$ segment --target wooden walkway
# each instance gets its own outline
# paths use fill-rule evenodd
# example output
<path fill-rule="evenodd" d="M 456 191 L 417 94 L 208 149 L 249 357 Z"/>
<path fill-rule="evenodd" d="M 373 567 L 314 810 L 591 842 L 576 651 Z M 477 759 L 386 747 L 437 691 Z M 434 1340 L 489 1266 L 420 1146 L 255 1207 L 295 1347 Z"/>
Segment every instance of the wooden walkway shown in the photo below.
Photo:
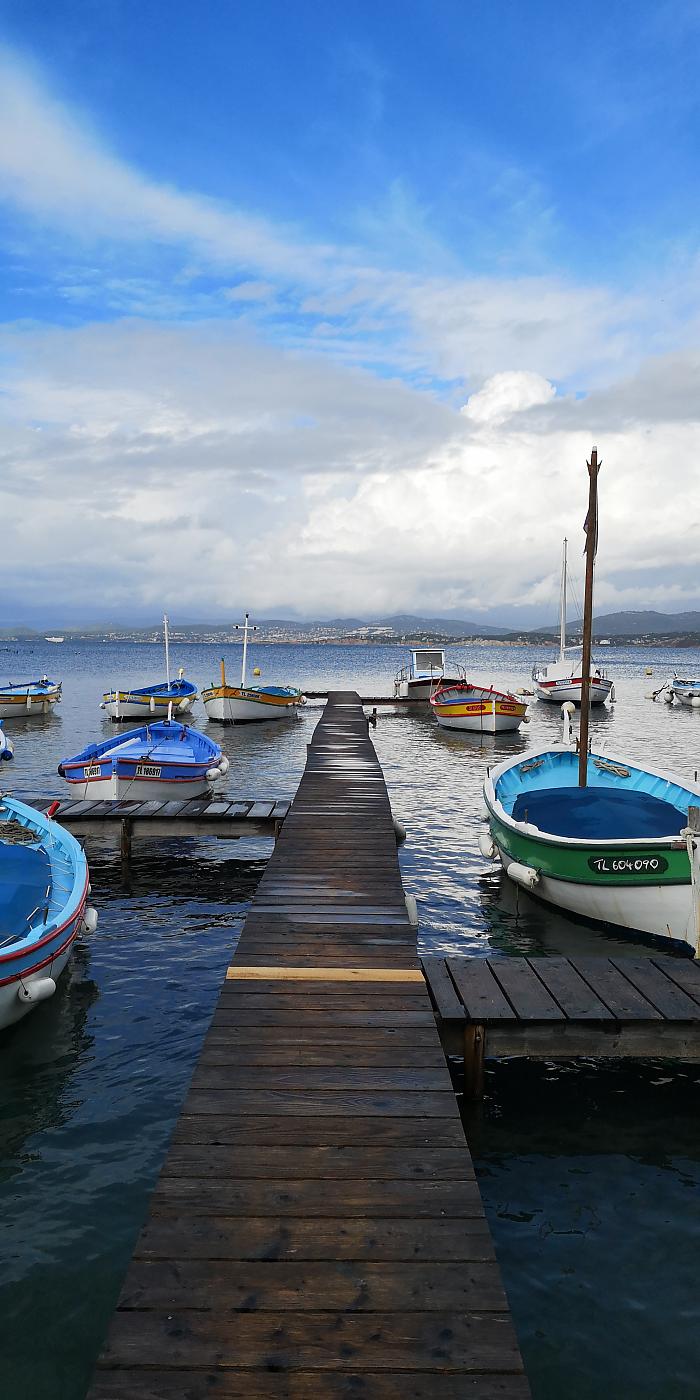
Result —
<path fill-rule="evenodd" d="M 235 800 L 208 796 L 198 799 L 164 801 L 126 800 L 63 800 L 53 814 L 55 820 L 66 826 L 74 835 L 82 837 L 111 834 L 119 839 L 123 858 L 127 860 L 131 856 L 133 838 L 168 838 L 188 836 L 210 836 L 235 840 L 250 837 L 276 837 L 292 805 L 288 800 Z M 44 811 L 51 799 L 28 797 L 26 801 Z"/>
<path fill-rule="evenodd" d="M 259 888 L 221 994 L 124 1287 L 90 1394 L 91 1400 L 334 1400 L 338 1397 L 390 1400 L 523 1400 L 529 1393 L 469 1154 L 406 910 L 387 791 L 357 694 L 332 694 L 312 740 L 303 779 Z"/>
<path fill-rule="evenodd" d="M 593 957 L 423 958 L 423 963 L 446 1052 L 465 1056 L 465 1093 L 477 1098 L 483 1090 L 484 1059 L 519 1055 L 543 1059 L 570 1059 L 578 1057 L 663 1057 L 700 1061 L 700 963 L 687 958 L 663 956 L 641 958 L 633 955 L 613 958 Z"/>

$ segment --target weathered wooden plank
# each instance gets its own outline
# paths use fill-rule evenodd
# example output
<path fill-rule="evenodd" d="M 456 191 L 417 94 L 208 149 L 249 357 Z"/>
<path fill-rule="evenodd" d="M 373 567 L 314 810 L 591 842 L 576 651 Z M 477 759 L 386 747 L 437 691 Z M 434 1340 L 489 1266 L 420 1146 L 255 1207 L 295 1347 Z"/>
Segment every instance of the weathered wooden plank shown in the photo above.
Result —
<path fill-rule="evenodd" d="M 463 1146 L 456 1148 L 432 1148 L 427 1154 L 424 1146 L 418 1148 L 362 1146 L 249 1146 L 243 1151 L 235 1144 L 172 1144 L 163 1168 L 163 1176 L 250 1179 L 283 1177 L 286 1172 L 294 1179 L 361 1179 L 394 1180 L 429 1179 L 474 1180 L 474 1168 Z"/>
<path fill-rule="evenodd" d="M 449 1374 L 441 1370 L 410 1373 L 404 1370 L 395 1373 L 310 1371 L 302 1370 L 269 1373 L 262 1370 L 228 1371 L 206 1368 L 187 1370 L 185 1382 L 182 1369 L 120 1369 L 99 1369 L 90 1393 L 91 1400 L 530 1400 L 529 1386 L 524 1375 L 485 1375 Z"/>
<path fill-rule="evenodd" d="M 570 960 L 575 968 L 617 1019 L 626 1020 L 662 1020 L 661 1013 L 643 997 L 607 958 L 578 957 Z"/>
<path fill-rule="evenodd" d="M 427 1160 L 430 1150 L 445 1147 L 465 1148 L 464 1130 L 456 1111 L 439 1118 L 355 1116 L 350 1117 L 297 1115 L 284 1117 L 272 1115 L 227 1113 L 220 1107 L 219 1096 L 214 1098 L 215 1107 L 209 1112 L 190 1114 L 186 1106 L 174 1129 L 172 1143 L 204 1143 L 237 1145 L 242 1152 L 248 1146 L 264 1144 L 272 1145 L 291 1144 L 310 1146 L 357 1146 L 365 1144 L 375 1147 L 386 1145 L 404 1149 L 421 1148 Z"/>
<path fill-rule="evenodd" d="M 443 1020 L 450 1020 L 460 1022 L 465 1021 L 465 1010 L 457 994 L 453 983 L 447 970 L 445 959 L 434 957 L 423 957 L 421 961 L 432 999 L 438 1013 Z"/>
<path fill-rule="evenodd" d="M 656 966 L 671 980 L 690 997 L 700 1005 L 700 965 L 697 961 L 686 958 L 672 958 L 668 956 L 660 956 L 653 959 Z"/>
<path fill-rule="evenodd" d="M 493 1020 L 515 1020 L 515 1012 L 493 974 L 490 963 L 483 959 L 468 959 L 448 958 L 447 967 L 464 1006 L 468 1019 L 477 1022 L 487 1022 Z"/>
<path fill-rule="evenodd" d="M 332 1090 L 288 1091 L 263 1090 L 191 1089 L 186 1100 L 184 1111 L 191 1114 L 219 1112 L 227 1114 L 299 1116 L 312 1115 L 383 1116 L 431 1118 L 450 1117 L 454 1109 L 454 1100 L 450 1092 L 405 1092 Z"/>
<path fill-rule="evenodd" d="M 501 958 L 490 960 L 490 967 L 495 977 L 519 1018 L 529 1020 L 558 1020 L 565 1019 L 562 1010 L 532 969 L 526 958 Z"/>
<path fill-rule="evenodd" d="M 561 1008 L 567 1019 L 586 1020 L 592 1019 L 601 1020 L 611 1019 L 611 1013 L 580 975 L 565 956 L 548 956 L 530 960 L 530 965 Z"/>
<path fill-rule="evenodd" d="M 679 987 L 657 966 L 648 958 L 622 957 L 611 959 L 613 964 L 646 1000 L 650 1002 L 665 1019 L 696 1022 L 700 1020 L 700 1004 Z"/>
<path fill-rule="evenodd" d="M 151 1215 L 136 1245 L 134 1258 L 157 1259 L 201 1259 L 329 1261 L 440 1262 L 491 1261 L 496 1257 L 485 1217 L 449 1219 L 442 1217 L 424 1219 L 339 1217 L 297 1218 L 251 1217 L 244 1219 L 222 1215 L 192 1216 L 185 1221 L 173 1215 Z"/>

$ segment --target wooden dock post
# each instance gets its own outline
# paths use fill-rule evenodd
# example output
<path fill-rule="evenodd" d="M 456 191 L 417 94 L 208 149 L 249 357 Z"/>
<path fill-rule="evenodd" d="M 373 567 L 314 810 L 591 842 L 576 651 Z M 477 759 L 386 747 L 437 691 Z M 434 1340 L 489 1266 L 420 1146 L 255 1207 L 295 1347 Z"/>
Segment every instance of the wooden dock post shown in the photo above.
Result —
<path fill-rule="evenodd" d="M 465 1026 L 464 1035 L 464 1090 L 465 1098 L 472 1100 L 478 1100 L 483 1097 L 484 1087 L 484 1070 L 486 1035 L 485 1027 L 479 1023 L 470 1022 Z"/>

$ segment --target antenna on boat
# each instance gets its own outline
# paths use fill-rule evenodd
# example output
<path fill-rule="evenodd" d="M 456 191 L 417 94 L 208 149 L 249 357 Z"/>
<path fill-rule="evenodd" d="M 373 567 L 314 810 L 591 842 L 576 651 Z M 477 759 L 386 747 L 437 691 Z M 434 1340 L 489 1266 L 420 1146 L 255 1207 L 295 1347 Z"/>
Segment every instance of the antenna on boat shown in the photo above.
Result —
<path fill-rule="evenodd" d="M 591 649 L 592 640 L 594 563 L 597 549 L 598 521 L 597 479 L 601 464 L 598 459 L 597 448 L 593 446 L 590 461 L 587 465 L 589 476 L 589 491 L 588 512 L 583 526 L 586 536 L 585 555 L 586 559 L 581 682 L 581 715 L 579 733 L 579 772 L 578 785 L 585 788 L 587 784 L 588 742 L 589 738 Z"/>
<path fill-rule="evenodd" d="M 244 624 L 236 624 L 236 630 L 243 628 L 244 635 L 241 680 L 241 689 L 245 689 L 247 655 L 248 635 L 249 631 L 255 632 L 258 627 L 249 625 L 249 614 L 246 612 L 245 617 Z"/>
<path fill-rule="evenodd" d="M 163 619 L 164 629 L 165 659 L 166 663 L 166 676 L 168 688 L 170 687 L 169 646 L 168 619 L 165 613 Z"/>
<path fill-rule="evenodd" d="M 566 621 L 567 599 L 567 540 L 565 536 L 563 541 L 562 560 L 562 568 L 560 592 L 560 661 L 564 661 L 566 649 Z"/>

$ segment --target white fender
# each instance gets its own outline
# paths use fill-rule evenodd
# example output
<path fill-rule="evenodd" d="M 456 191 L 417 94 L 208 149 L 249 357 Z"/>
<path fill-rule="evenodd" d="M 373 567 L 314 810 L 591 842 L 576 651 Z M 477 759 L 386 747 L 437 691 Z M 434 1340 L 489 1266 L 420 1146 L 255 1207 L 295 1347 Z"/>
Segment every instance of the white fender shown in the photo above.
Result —
<path fill-rule="evenodd" d="M 670 705 L 674 703 L 674 693 L 672 690 L 665 693 L 664 696 L 665 703 Z"/>
<path fill-rule="evenodd" d="M 534 888 L 538 883 L 540 879 L 540 874 L 535 868 L 516 862 L 511 862 L 506 868 L 506 874 L 518 885 L 527 890 Z"/>
<path fill-rule="evenodd" d="M 417 928 L 419 924 L 417 902 L 415 896 L 409 893 L 405 893 L 405 902 L 409 923 L 413 928 Z"/>
<path fill-rule="evenodd" d="M 82 925 L 83 932 L 88 933 L 94 933 L 98 923 L 98 911 L 92 906 L 86 906 L 83 914 Z"/>
<path fill-rule="evenodd" d="M 223 777 L 228 772 L 230 767 L 230 763 L 228 758 L 226 755 L 222 755 L 218 765 L 219 771 Z"/>
<path fill-rule="evenodd" d="M 571 717 L 575 712 L 575 705 L 570 701 L 562 703 L 561 710 L 563 717 L 563 723 L 562 744 L 573 746 L 574 738 Z"/>
<path fill-rule="evenodd" d="M 407 834 L 406 830 L 396 817 L 392 817 L 392 823 L 396 844 L 400 845 L 405 842 Z"/>
<path fill-rule="evenodd" d="M 221 769 L 218 767 L 214 767 L 206 771 L 205 777 L 207 781 L 211 783 L 215 782 L 223 776 Z"/>
<path fill-rule="evenodd" d="M 486 859 L 493 859 L 495 855 L 495 845 L 490 831 L 484 831 L 479 834 L 478 839 L 478 845 L 481 855 Z"/>
<path fill-rule="evenodd" d="M 149 709 L 151 713 L 154 713 L 156 708 L 155 702 L 155 698 L 151 695 L 149 702 Z"/>
<path fill-rule="evenodd" d="M 696 708 L 700 708 L 700 697 L 694 696 L 691 701 L 691 707 Z"/>
<path fill-rule="evenodd" d="M 19 1000 L 24 1003 L 37 1003 L 48 999 L 56 992 L 56 982 L 50 977 L 42 977 L 32 982 L 19 986 L 17 995 Z"/>

